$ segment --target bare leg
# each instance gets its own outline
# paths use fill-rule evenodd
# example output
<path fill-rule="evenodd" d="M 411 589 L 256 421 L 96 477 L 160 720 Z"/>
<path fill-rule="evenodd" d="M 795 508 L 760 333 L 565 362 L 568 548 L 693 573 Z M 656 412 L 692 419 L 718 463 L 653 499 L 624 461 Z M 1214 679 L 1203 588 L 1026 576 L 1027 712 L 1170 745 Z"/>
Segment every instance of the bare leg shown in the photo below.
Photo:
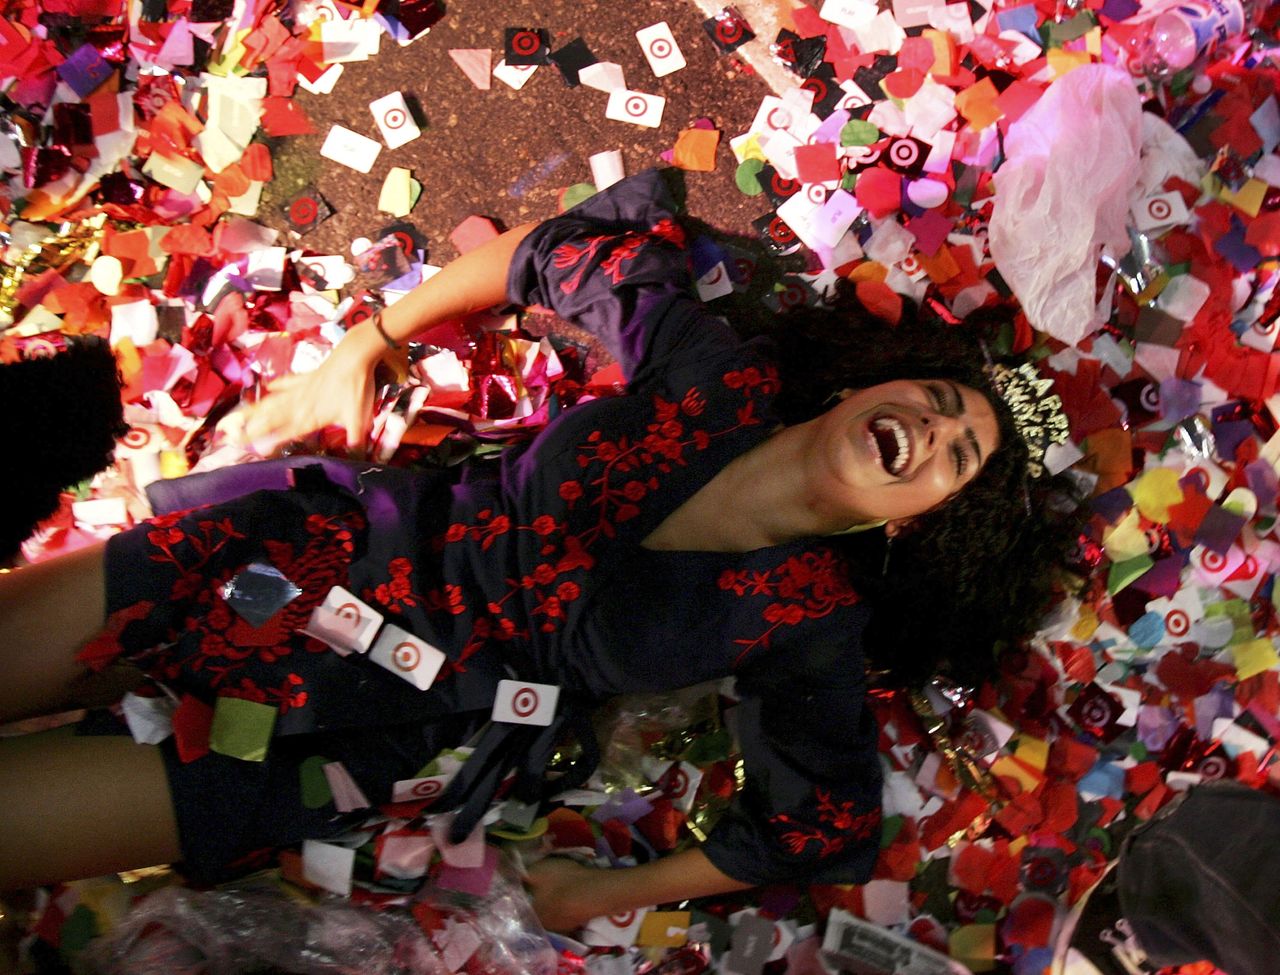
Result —
<path fill-rule="evenodd" d="M 0 722 L 109 702 L 133 685 L 133 678 L 119 674 L 92 675 L 74 658 L 80 647 L 102 629 L 105 613 L 104 545 L 98 544 L 55 559 L 0 574 Z"/>
<path fill-rule="evenodd" d="M 67 728 L 0 741 L 0 890 L 101 875 L 122 870 L 169 863 L 180 857 L 177 830 L 166 776 L 158 747 L 134 744 L 128 737 L 77 737 Z"/>

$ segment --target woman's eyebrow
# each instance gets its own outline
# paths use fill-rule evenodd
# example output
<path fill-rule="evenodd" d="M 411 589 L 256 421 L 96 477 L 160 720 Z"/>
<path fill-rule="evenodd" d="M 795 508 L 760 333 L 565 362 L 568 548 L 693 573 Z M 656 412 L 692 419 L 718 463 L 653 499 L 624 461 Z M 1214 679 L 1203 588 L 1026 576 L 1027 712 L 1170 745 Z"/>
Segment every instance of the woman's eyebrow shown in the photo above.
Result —
<path fill-rule="evenodd" d="M 952 416 L 959 417 L 964 414 L 963 401 L 958 386 L 953 382 L 949 380 L 945 382 L 953 397 Z M 983 460 L 982 453 L 976 436 L 971 428 L 966 427 L 965 436 L 977 460 L 978 467 L 982 466 Z"/>

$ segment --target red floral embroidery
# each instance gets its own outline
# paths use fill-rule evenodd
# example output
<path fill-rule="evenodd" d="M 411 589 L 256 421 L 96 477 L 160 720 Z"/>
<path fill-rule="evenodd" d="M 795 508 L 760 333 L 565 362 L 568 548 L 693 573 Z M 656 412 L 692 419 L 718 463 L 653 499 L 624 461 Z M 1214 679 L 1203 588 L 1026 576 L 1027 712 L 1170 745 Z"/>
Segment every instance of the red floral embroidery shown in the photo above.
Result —
<path fill-rule="evenodd" d="M 376 586 L 371 595 L 372 600 L 385 607 L 400 610 L 407 607 L 412 607 L 429 602 L 413 590 L 411 579 L 413 566 L 409 558 L 399 557 L 391 560 L 388 564 L 389 581 Z M 446 601 L 443 606 L 431 608 L 444 608 Z"/>
<path fill-rule="evenodd" d="M 183 668 L 209 673 L 212 687 L 239 678 L 234 695 L 278 705 L 282 712 L 305 704 L 307 694 L 295 686 L 261 689 L 252 678 L 240 674 L 244 661 L 254 657 L 270 665 L 294 653 L 293 637 L 333 586 L 347 584 L 347 571 L 354 549 L 354 532 L 364 527 L 363 515 L 353 512 L 335 516 L 309 515 L 304 526 L 309 537 L 299 553 L 291 543 L 270 539 L 262 541 L 267 560 L 303 592 L 257 628 L 234 612 L 219 592 L 240 568 L 231 566 L 209 574 L 206 568 L 211 558 L 232 539 L 245 539 L 229 519 L 197 521 L 196 532 L 184 531 L 172 517 L 153 525 L 147 540 L 161 552 L 150 558 L 173 565 L 181 574 L 172 589 L 195 604 L 185 623 L 187 630 L 201 637 L 196 653 L 188 658 L 175 658 L 166 665 L 162 675 L 174 679 Z M 317 640 L 307 640 L 304 645 L 308 652 L 328 652 L 328 646 Z"/>
<path fill-rule="evenodd" d="M 735 667 L 756 647 L 768 648 L 773 633 L 780 627 L 797 625 L 805 620 L 826 617 L 838 607 L 852 606 L 859 602 L 860 596 L 849 584 L 843 562 L 831 552 L 818 551 L 790 557 L 780 565 L 769 570 L 726 570 L 718 580 L 719 588 L 740 597 L 763 596 L 773 598 L 762 611 L 762 619 L 770 625 L 763 633 L 753 639 L 735 639 L 735 643 L 743 647 L 735 661 Z"/>
<path fill-rule="evenodd" d="M 862 814 L 854 814 L 855 801 L 834 802 L 829 789 L 815 788 L 815 795 L 818 801 L 818 820 L 838 832 L 832 832 L 817 826 L 805 825 L 787 813 L 780 813 L 770 818 L 769 822 L 776 827 L 788 827 L 780 836 L 780 840 L 790 854 L 799 855 L 807 852 L 811 843 L 817 842 L 817 857 L 824 858 L 839 852 L 852 840 L 866 840 L 880 826 L 881 814 L 878 808 Z"/>
<path fill-rule="evenodd" d="M 753 368 L 725 375 L 725 384 L 742 392 L 745 402 L 737 412 L 736 422 L 715 430 L 693 427 L 693 422 L 706 413 L 706 395 L 694 386 L 677 401 L 654 395 L 652 417 L 642 435 L 608 438 L 603 431 L 593 431 L 578 449 L 577 461 L 583 475 L 560 484 L 557 492 L 570 511 L 585 498 L 596 515 L 583 527 L 572 531 L 566 521 L 543 513 L 527 524 L 514 524 L 508 516 L 485 508 L 477 513 L 475 522 L 450 524 L 432 543 L 436 551 L 464 541 L 477 542 L 486 551 L 501 537 L 525 531 L 539 537 L 541 561 L 522 576 L 507 580 L 507 591 L 476 612 L 472 631 L 457 658 L 445 664 L 442 675 L 465 671 L 466 660 L 488 642 L 528 638 L 529 633 L 508 616 L 510 602 L 521 593 L 528 602 L 532 624 L 541 632 L 552 633 L 564 624 L 570 606 L 583 595 L 583 586 L 572 577 L 593 568 L 596 560 L 591 548 L 600 540 L 616 537 L 616 526 L 640 516 L 642 504 L 661 486 L 661 476 L 689 463 L 692 454 L 706 449 L 714 439 L 763 422 L 756 413 L 754 397 L 776 387 L 777 377 L 772 368 Z M 464 594 L 455 587 L 430 591 L 422 601 L 429 609 L 459 615 L 468 610 Z M 680 232 L 674 224 L 664 232 Z"/>
<path fill-rule="evenodd" d="M 307 692 L 301 689 L 304 682 L 302 677 L 294 673 L 289 673 L 277 688 L 261 688 L 249 678 L 242 678 L 237 686 L 223 690 L 220 696 L 243 699 L 262 704 L 273 704 L 277 706 L 280 714 L 287 714 L 291 709 L 305 706 L 308 696 Z"/>
<path fill-rule="evenodd" d="M 626 273 L 623 263 L 635 257 L 645 245 L 660 240 L 684 248 L 685 238 L 683 229 L 671 219 L 665 217 L 646 232 L 629 231 L 619 236 L 606 235 L 586 237 L 580 242 L 565 242 L 552 251 L 554 267 L 562 270 L 581 265 L 573 276 L 562 281 L 559 286 L 564 294 L 572 294 L 577 290 L 584 275 L 591 266 L 591 260 L 605 243 L 616 242 L 599 267 L 608 275 L 614 284 L 622 283 Z"/>
<path fill-rule="evenodd" d="M 147 618 L 156 604 L 150 601 L 140 601 L 124 607 L 109 616 L 103 629 L 99 634 L 86 643 L 78 653 L 76 659 L 94 672 L 100 672 L 117 659 L 125 650 L 120 641 L 122 632 L 129 623 Z"/>

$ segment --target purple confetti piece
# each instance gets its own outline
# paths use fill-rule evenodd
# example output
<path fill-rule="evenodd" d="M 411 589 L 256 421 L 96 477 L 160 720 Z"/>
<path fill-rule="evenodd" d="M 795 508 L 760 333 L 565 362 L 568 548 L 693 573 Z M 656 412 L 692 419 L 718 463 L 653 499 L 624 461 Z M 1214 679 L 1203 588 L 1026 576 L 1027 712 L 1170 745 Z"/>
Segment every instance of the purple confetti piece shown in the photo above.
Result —
<path fill-rule="evenodd" d="M 1201 387 L 1199 383 L 1170 376 L 1160 382 L 1159 406 L 1161 415 L 1167 420 L 1175 423 L 1198 413 L 1201 401 Z"/>
<path fill-rule="evenodd" d="M 84 44 L 56 69 L 59 76 L 80 98 L 85 98 L 100 86 L 110 75 L 114 69 L 92 44 Z"/>

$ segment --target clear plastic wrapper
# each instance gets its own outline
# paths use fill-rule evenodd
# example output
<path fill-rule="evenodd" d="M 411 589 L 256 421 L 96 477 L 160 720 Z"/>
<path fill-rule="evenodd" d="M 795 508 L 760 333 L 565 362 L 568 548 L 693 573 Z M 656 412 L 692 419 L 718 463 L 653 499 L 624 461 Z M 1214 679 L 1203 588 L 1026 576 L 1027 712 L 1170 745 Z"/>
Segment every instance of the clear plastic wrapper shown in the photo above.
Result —
<path fill-rule="evenodd" d="M 436 887 L 425 888 L 420 900 L 450 920 L 445 929 L 433 935 L 444 956 L 456 970 L 467 975 L 556 975 L 559 959 L 536 915 L 521 882 L 505 859 L 500 859 L 488 895 L 477 897 Z"/>
<path fill-rule="evenodd" d="M 643 789 L 651 784 L 645 768 L 645 760 L 655 755 L 672 758 L 681 753 L 692 738 L 719 726 L 715 702 L 715 684 L 705 684 L 665 694 L 627 695 L 615 698 L 595 715 L 594 722 L 597 739 L 602 745 L 601 763 L 594 778 L 612 788 Z"/>
<path fill-rule="evenodd" d="M 310 975 L 450 975 L 439 954 L 411 916 L 399 911 L 377 911 L 336 900 L 310 904 L 293 900 L 276 887 L 266 884 L 200 892 L 174 886 L 151 893 L 109 934 L 93 942 L 84 954 L 85 970 L 93 975 L 237 975 L 265 970 Z"/>

